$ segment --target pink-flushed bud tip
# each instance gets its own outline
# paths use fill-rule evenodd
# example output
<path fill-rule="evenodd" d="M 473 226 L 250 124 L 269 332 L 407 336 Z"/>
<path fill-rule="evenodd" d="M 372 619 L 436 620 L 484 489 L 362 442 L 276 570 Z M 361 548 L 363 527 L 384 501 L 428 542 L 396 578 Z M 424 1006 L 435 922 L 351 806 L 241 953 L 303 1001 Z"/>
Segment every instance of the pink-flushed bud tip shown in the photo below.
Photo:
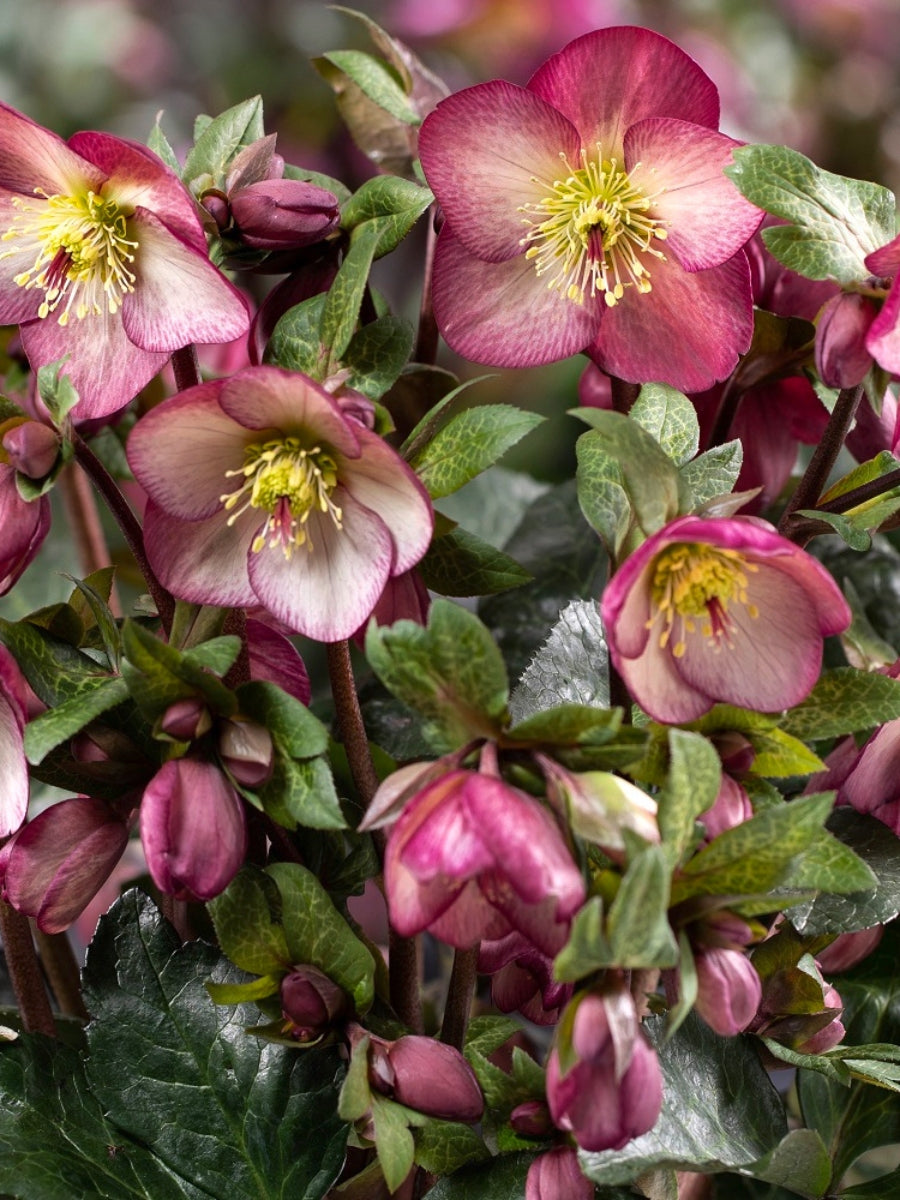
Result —
<path fill-rule="evenodd" d="M 348 999 L 344 991 L 325 974 L 313 966 L 304 965 L 294 967 L 282 980 L 280 994 L 283 1015 L 289 1026 L 289 1033 L 299 1041 L 306 1042 L 317 1040 L 348 1010 Z"/>
<path fill-rule="evenodd" d="M 530 1165 L 526 1179 L 525 1200 L 592 1200 L 595 1193 L 594 1184 L 586 1178 L 579 1167 L 577 1153 L 571 1146 L 555 1146 L 536 1158 Z"/>
<path fill-rule="evenodd" d="M 723 1036 L 733 1036 L 747 1028 L 757 1013 L 762 998 L 762 985 L 758 974 L 747 957 L 738 950 L 718 948 L 700 950 L 695 957 L 698 991 L 695 1007 L 702 1018 L 713 1030 Z"/>
<path fill-rule="evenodd" d="M 60 442 L 58 434 L 51 428 L 37 421 L 25 421 L 7 430 L 2 436 L 2 448 L 10 465 L 17 471 L 32 479 L 38 480 L 48 475 L 56 463 L 60 450 Z"/>
<path fill-rule="evenodd" d="M 174 739 L 187 742 L 193 741 L 209 731 L 212 725 L 212 718 L 204 699 L 200 697 L 190 697 L 175 702 L 169 706 L 159 722 L 161 730 Z"/>
<path fill-rule="evenodd" d="M 484 1100 L 475 1075 L 463 1056 L 453 1047 L 428 1037 L 408 1034 L 390 1043 L 372 1036 L 370 1051 L 370 1082 L 372 1087 L 412 1109 L 438 1118 L 466 1123 L 478 1121 L 483 1114 Z"/>
<path fill-rule="evenodd" d="M 267 730 L 256 722 L 245 720 L 223 720 L 219 735 L 219 751 L 224 765 L 237 783 L 251 789 L 261 787 L 269 778 L 273 768 L 274 748 L 271 736 Z"/>

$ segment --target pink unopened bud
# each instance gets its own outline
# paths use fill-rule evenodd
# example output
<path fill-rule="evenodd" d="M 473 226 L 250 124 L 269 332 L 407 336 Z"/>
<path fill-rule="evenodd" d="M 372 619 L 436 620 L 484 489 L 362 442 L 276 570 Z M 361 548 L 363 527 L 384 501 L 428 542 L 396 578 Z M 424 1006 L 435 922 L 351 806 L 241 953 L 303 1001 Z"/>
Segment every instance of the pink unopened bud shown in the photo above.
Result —
<path fill-rule="evenodd" d="M 274 752 L 273 742 L 268 730 L 253 721 L 241 720 L 224 720 L 221 725 L 219 737 L 219 751 L 223 764 L 239 785 L 254 789 L 265 783 L 271 775 Z"/>
<path fill-rule="evenodd" d="M 313 966 L 305 965 L 296 967 L 284 977 L 281 984 L 280 995 L 283 1014 L 291 1027 L 291 1036 L 302 1042 L 314 1041 L 323 1035 L 348 1008 L 347 997 L 343 990 L 326 975 Z"/>
<path fill-rule="evenodd" d="M 200 737 L 212 727 L 212 718 L 205 701 L 200 697 L 191 697 L 174 702 L 166 711 L 160 721 L 160 729 L 175 740 L 190 742 Z"/>
<path fill-rule="evenodd" d="M 209 192 L 202 196 L 200 201 L 203 207 L 208 211 L 215 221 L 220 232 L 227 230 L 232 222 L 232 217 L 227 198 L 223 194 L 216 192 Z"/>
<path fill-rule="evenodd" d="M 825 1011 L 831 1010 L 835 1014 L 831 1020 L 810 1037 L 796 1047 L 801 1053 L 816 1054 L 821 1054 L 839 1044 L 845 1035 L 845 1028 L 839 1018 L 843 1005 L 841 998 L 834 986 L 825 981 L 824 994 Z"/>
<path fill-rule="evenodd" d="M 746 790 L 726 772 L 723 772 L 718 794 L 712 807 L 700 816 L 708 839 L 712 840 L 728 830 L 753 817 L 753 808 Z"/>
<path fill-rule="evenodd" d="M 7 430 L 2 437 L 2 446 L 10 464 L 15 470 L 32 479 L 41 479 L 49 473 L 55 465 L 60 449 L 59 437 L 53 429 L 37 421 L 26 421 Z"/>
<path fill-rule="evenodd" d="M 857 294 L 841 293 L 825 303 L 818 321 L 815 343 L 816 367 L 824 383 L 830 387 L 852 387 L 860 383 L 873 363 L 865 342 L 866 335 L 877 314 L 877 309 L 872 300 Z"/>
<path fill-rule="evenodd" d="M 872 953 L 881 940 L 885 928 L 881 925 L 876 925 L 864 930 L 840 934 L 830 945 L 817 954 L 817 961 L 821 969 L 828 974 L 836 974 L 848 970 L 862 961 Z"/>
<path fill-rule="evenodd" d="M 209 900 L 224 890 L 238 871 L 244 859 L 247 842 L 246 820 L 241 799 L 221 771 L 211 763 L 195 758 L 182 758 L 165 763 L 145 789 L 140 808 L 141 839 L 151 876 L 160 890 L 182 900 Z"/>
<path fill-rule="evenodd" d="M 592 1200 L 595 1193 L 594 1184 L 584 1176 L 579 1166 L 576 1152 L 572 1147 L 560 1145 L 553 1148 L 535 1159 L 530 1165 L 526 1179 L 525 1200 Z"/>
<path fill-rule="evenodd" d="M 762 985 L 758 974 L 747 957 L 738 950 L 712 948 L 698 952 L 695 957 L 698 986 L 698 993 L 695 1006 L 700 1016 L 716 1032 L 724 1036 L 733 1036 L 746 1028 L 756 1015 L 762 996 Z"/>
<path fill-rule="evenodd" d="M 321 240 L 337 226 L 340 217 L 338 201 L 331 192 L 300 180 L 276 179 L 261 181 L 239 189 L 231 196 L 231 211 L 243 241 L 249 246 L 260 249 L 278 250 L 299 248 Z"/>
<path fill-rule="evenodd" d="M 518 1105 L 510 1114 L 509 1120 L 512 1128 L 519 1136 L 526 1137 L 545 1138 L 554 1132 L 554 1126 L 546 1103 L 538 1100 L 531 1100 Z"/>
<path fill-rule="evenodd" d="M 470 1123 L 478 1121 L 483 1113 L 484 1101 L 475 1076 L 465 1059 L 455 1048 L 428 1037 L 409 1035 L 390 1043 L 373 1037 L 370 1052 L 370 1080 L 372 1087 L 412 1109 L 441 1119 Z"/>

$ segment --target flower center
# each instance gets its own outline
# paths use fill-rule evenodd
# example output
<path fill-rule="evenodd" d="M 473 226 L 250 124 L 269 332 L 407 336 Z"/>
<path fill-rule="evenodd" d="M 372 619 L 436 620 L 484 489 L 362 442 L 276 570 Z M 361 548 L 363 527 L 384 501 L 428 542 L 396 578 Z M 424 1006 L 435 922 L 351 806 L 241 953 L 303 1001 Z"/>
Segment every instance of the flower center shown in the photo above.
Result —
<path fill-rule="evenodd" d="M 20 211 L 0 240 L 13 243 L 13 248 L 0 252 L 0 259 L 15 257 L 33 258 L 33 265 L 14 276 L 14 283 L 26 289 L 39 288 L 45 293 L 37 315 L 44 318 L 60 309 L 57 322 L 64 327 L 72 315 L 79 319 L 107 311 L 113 315 L 120 308 L 124 295 L 134 290 L 135 275 L 127 265 L 133 261 L 137 242 L 128 239 L 125 214 L 116 203 L 90 191 L 81 195 L 48 195 L 39 187 L 35 192 L 37 199 L 15 196 L 11 204 Z"/>
<path fill-rule="evenodd" d="M 685 635 L 695 633 L 699 622 L 702 633 L 717 650 L 724 644 L 731 647 L 734 622 L 727 612 L 730 604 L 739 603 L 745 606 L 751 618 L 758 618 L 758 608 L 747 600 L 748 574 L 759 569 L 738 551 L 693 543 L 676 543 L 664 549 L 655 560 L 650 599 L 655 613 L 646 626 L 650 629 L 659 618 L 663 627 L 659 635 L 659 646 L 665 648 L 675 632 L 672 654 L 679 659 L 686 651 Z"/>
<path fill-rule="evenodd" d="M 660 220 L 646 215 L 651 203 L 662 191 L 647 195 L 631 181 L 630 173 L 619 167 L 616 159 L 604 160 L 599 144 L 594 160 L 582 149 L 580 168 L 573 168 L 564 154 L 559 155 L 569 174 L 550 183 L 533 176 L 532 181 L 546 187 L 549 193 L 540 203 L 520 206 L 528 231 L 521 240 L 527 258 L 533 259 L 537 276 L 550 275 L 548 288 L 555 288 L 578 305 L 602 292 L 606 304 L 612 308 L 622 297 L 627 286 L 634 286 L 640 294 L 652 290 L 645 255 L 665 261 L 665 255 L 651 244 L 655 240 L 665 240 L 667 233 Z"/>
<path fill-rule="evenodd" d="M 304 546 L 311 551 L 313 547 L 308 527 L 309 515 L 315 511 L 329 514 L 337 529 L 342 529 L 342 510 L 330 498 L 338 482 L 337 467 L 334 457 L 319 446 L 305 448 L 298 437 L 285 437 L 263 443 L 252 443 L 246 448 L 244 467 L 226 472 L 227 477 L 243 477 L 244 481 L 238 489 L 219 497 L 227 511 L 234 510 L 227 521 L 230 526 L 250 507 L 261 509 L 269 515 L 252 544 L 252 551 L 259 552 L 267 544 L 272 548 L 280 546 L 288 560 L 296 547 Z"/>

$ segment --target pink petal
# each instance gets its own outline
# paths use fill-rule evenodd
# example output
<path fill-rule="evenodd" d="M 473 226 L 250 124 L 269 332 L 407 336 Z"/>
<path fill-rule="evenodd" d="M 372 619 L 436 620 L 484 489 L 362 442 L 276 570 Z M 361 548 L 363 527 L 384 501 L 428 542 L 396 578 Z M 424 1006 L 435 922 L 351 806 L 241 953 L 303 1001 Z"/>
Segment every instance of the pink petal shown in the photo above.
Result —
<path fill-rule="evenodd" d="M 875 276 L 891 278 L 900 271 L 900 234 L 888 243 L 866 256 L 865 265 Z"/>
<path fill-rule="evenodd" d="M 248 618 L 246 629 L 251 678 L 272 681 L 305 705 L 309 704 L 311 696 L 310 682 L 303 660 L 294 645 L 282 634 L 260 619 Z"/>
<path fill-rule="evenodd" d="M 32 196 L 38 187 L 50 195 L 101 190 L 105 179 L 104 174 L 69 148 L 61 138 L 5 104 L 0 104 L 0 187 Z"/>
<path fill-rule="evenodd" d="M 645 712 L 654 719 L 663 723 L 682 723 L 697 719 L 711 708 L 716 698 L 692 684 L 678 668 L 669 648 L 660 647 L 658 635 L 650 636 L 642 653 L 634 658 L 624 658 L 615 651 L 612 636 L 610 640 L 611 656 L 630 693 Z"/>
<path fill-rule="evenodd" d="M 243 467 L 245 446 L 253 440 L 253 435 L 221 410 L 219 400 L 225 383 L 220 380 L 205 383 L 181 393 L 146 413 L 132 429 L 127 446 L 129 464 L 135 476 L 150 496 L 171 516 L 194 521 L 220 514 L 226 519 L 221 496 L 238 490 L 244 479 L 228 477 L 225 472 Z"/>
<path fill-rule="evenodd" d="M 694 273 L 685 272 L 672 257 L 667 261 L 652 260 L 649 272 L 653 291 L 643 295 L 630 286 L 616 306 L 605 313 L 596 341 L 588 352 L 595 363 L 610 374 L 634 382 L 659 381 L 689 393 L 704 390 L 731 373 L 740 355 L 749 348 L 753 325 L 749 270 L 745 253 L 740 252 L 723 265 Z"/>
<path fill-rule="evenodd" d="M 192 343 L 224 344 L 244 334 L 249 326 L 249 314 L 242 296 L 211 263 L 208 258 L 172 231 L 147 209 L 138 208 L 127 227 L 138 243 L 134 266 L 137 277 L 135 291 L 124 295 L 121 320 L 130 339 L 145 350 L 171 352 Z"/>
<path fill-rule="evenodd" d="M 248 575 L 260 603 L 292 629 L 317 641 L 331 642 L 350 637 L 369 617 L 393 568 L 393 543 L 387 527 L 378 516 L 360 505 L 340 486 L 331 497 L 343 511 L 343 528 L 338 530 L 329 515 L 314 510 L 306 523 L 313 549 L 299 547 L 288 560 L 279 546 L 249 553 Z"/>
<path fill-rule="evenodd" d="M 520 254 L 524 227 L 521 205 L 539 203 L 551 192 L 553 181 L 569 173 L 560 156 L 565 156 L 573 169 L 579 168 L 581 144 L 577 133 L 568 120 L 532 92 L 500 80 L 465 89 L 443 100 L 424 122 L 419 135 L 419 150 L 425 175 L 444 212 L 447 222 L 469 252 L 486 261 L 499 262 Z"/>
<path fill-rule="evenodd" d="M 758 229 L 764 214 L 742 196 L 723 170 L 733 159 L 732 149 L 740 143 L 710 129 L 680 120 L 660 118 L 642 121 L 628 130 L 625 139 L 625 161 L 634 181 L 646 194 L 655 196 L 650 211 L 651 216 L 664 220 L 668 235 L 664 248 L 672 252 L 686 270 L 695 271 L 720 265 L 737 253 Z"/>
<path fill-rule="evenodd" d="M 18 248 L 13 240 L 6 242 L 0 241 L 0 252 L 4 257 L 0 258 L 0 320 L 4 324 L 14 324 L 37 318 L 39 308 L 44 299 L 45 293 L 40 287 L 26 288 L 14 282 L 15 276 L 34 266 L 36 255 L 34 248 Z M 21 215 L 13 203 L 14 193 L 0 191 L 0 236 L 10 229 L 15 219 Z"/>
<path fill-rule="evenodd" d="M 332 396 L 312 380 L 297 373 L 270 366 L 251 367 L 239 372 L 226 381 L 220 399 L 223 411 L 249 430 L 276 429 L 285 434 L 300 434 L 310 446 L 323 441 L 346 457 L 355 459 L 360 453 L 356 426 L 346 421 Z"/>
<path fill-rule="evenodd" d="M 0 837 L 5 837 L 16 831 L 25 819 L 29 795 L 28 771 L 23 746 L 21 725 L 16 707 L 0 693 Z"/>
<path fill-rule="evenodd" d="M 150 210 L 169 227 L 205 255 L 207 246 L 195 204 L 188 191 L 171 170 L 146 147 L 136 142 L 100 132 L 79 132 L 69 139 L 70 148 L 101 170 L 109 178 L 103 189 L 104 197 L 113 200 L 129 212 L 138 207 Z"/>
<path fill-rule="evenodd" d="M 503 937 L 511 931 L 510 923 L 505 916 L 488 901 L 478 883 L 471 881 L 437 917 L 428 923 L 428 928 L 434 937 L 458 948 L 470 948 L 481 940 Z"/>
<path fill-rule="evenodd" d="M 593 340 L 600 325 L 601 311 L 599 303 L 575 304 L 536 275 L 533 263 L 522 255 L 502 263 L 486 263 L 468 253 L 446 226 L 438 239 L 434 265 L 433 298 L 436 319 L 441 332 L 452 349 L 472 361 L 505 367 L 525 367 L 558 361 L 585 348 Z"/>
<path fill-rule="evenodd" d="M 869 353 L 883 369 L 893 374 L 900 374 L 900 284 L 895 280 L 878 314 L 870 326 L 865 339 L 865 346 Z"/>
<path fill-rule="evenodd" d="M 840 789 L 840 799 L 860 812 L 873 813 L 886 804 L 898 799 L 897 777 L 900 758 L 900 720 L 893 720 L 880 727 L 864 745 L 853 767 Z M 826 787 L 834 787 L 839 780 L 830 778 L 822 784 Z"/>
<path fill-rule="evenodd" d="M 635 27 L 614 27 L 594 31 L 576 39 L 542 65 L 527 86 L 574 122 L 585 145 L 601 144 L 604 158 L 621 158 L 624 135 L 630 126 L 648 117 L 673 117 L 717 129 L 719 118 L 718 90 L 703 70 L 671 41 L 649 30 Z"/>
<path fill-rule="evenodd" d="M 100 314 L 72 320 L 63 328 L 53 316 L 29 322 L 20 329 L 23 347 L 34 369 L 67 357 L 63 369 L 79 392 L 80 399 L 74 415 L 78 421 L 108 416 L 122 409 L 165 365 L 168 355 L 142 349 L 129 340 L 122 326 L 122 312 L 111 314 L 105 311 Z"/>
<path fill-rule="evenodd" d="M 144 530 L 145 548 L 154 571 L 162 583 L 180 599 L 226 607 L 244 607 L 256 604 L 256 595 L 250 584 L 247 572 L 247 557 L 250 545 L 259 527 L 258 514 L 251 513 L 249 520 L 238 521 L 233 527 L 227 526 L 225 512 L 201 521 L 185 521 L 167 515 L 151 501 L 145 511 Z"/>
<path fill-rule="evenodd" d="M 434 520 L 430 501 L 426 490 L 415 474 L 391 447 L 376 435 L 363 428 L 357 431 L 361 444 L 362 455 L 348 464 L 342 479 L 343 485 L 354 499 L 378 515 L 387 527 L 394 542 L 395 558 L 392 574 L 396 575 L 408 570 L 422 558 L 430 544 Z"/>
<path fill-rule="evenodd" d="M 14 469 L 4 464 L 0 464 L 0 596 L 8 592 L 36 555 L 50 527 L 51 519 L 49 499 L 45 496 L 33 501 L 25 501 L 18 492 Z"/>

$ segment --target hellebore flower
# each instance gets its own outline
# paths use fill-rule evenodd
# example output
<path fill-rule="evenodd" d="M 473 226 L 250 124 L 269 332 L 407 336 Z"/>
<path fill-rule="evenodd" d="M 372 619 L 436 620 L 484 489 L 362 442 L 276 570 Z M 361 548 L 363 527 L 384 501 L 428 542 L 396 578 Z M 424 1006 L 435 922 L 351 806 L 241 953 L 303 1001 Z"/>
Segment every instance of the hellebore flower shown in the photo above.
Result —
<path fill-rule="evenodd" d="M 537 1025 L 554 1025 L 558 1020 L 561 1012 L 573 995 L 573 984 L 557 982 L 553 976 L 553 960 L 535 947 L 519 932 L 513 932 L 498 940 L 481 942 L 478 959 L 478 972 L 491 975 L 491 1002 L 502 1012 L 519 1012 Z"/>
<path fill-rule="evenodd" d="M 823 637 L 840 632 L 850 624 L 851 613 L 834 581 L 816 560 L 780 535 L 758 518 L 706 519 L 690 516 L 676 519 L 644 542 L 624 563 L 607 586 L 602 599 L 602 614 L 613 662 L 637 702 L 656 720 L 675 724 L 698 718 L 719 701 L 768 713 L 788 708 L 804 700 L 820 675 Z"/>
<path fill-rule="evenodd" d="M 594 1200 L 595 1186 L 580 1170 L 576 1151 L 570 1146 L 556 1146 L 535 1158 L 529 1167 L 526 1179 L 525 1200 Z"/>
<path fill-rule="evenodd" d="M 38 422 L 28 420 L 23 422 L 12 422 L 0 427 L 0 537 L 0 596 L 9 591 L 36 555 L 50 528 L 51 513 L 49 496 L 42 495 L 32 500 L 24 499 L 18 489 L 16 477 L 19 473 L 38 480 L 51 471 L 59 452 L 59 441 L 52 430 Z M 52 459 L 46 435 L 53 439 Z"/>
<path fill-rule="evenodd" d="M 12 907 L 35 918 L 38 927 L 45 933 L 60 933 L 75 921 L 112 872 L 124 852 L 128 839 L 128 822 L 110 805 L 103 800 L 80 796 L 51 805 L 22 827 L 0 852 L 0 874 L 4 896 Z"/>
<path fill-rule="evenodd" d="M 311 379 L 272 367 L 251 367 L 229 378 L 191 388 L 153 409 L 134 427 L 128 445 L 129 464 L 150 497 L 145 523 L 146 547 L 152 566 L 163 583 L 181 599 L 230 607 L 263 606 L 290 629 L 329 643 L 351 636 L 372 612 L 388 580 L 415 565 L 428 549 L 434 520 L 428 496 L 412 471 L 383 440 L 341 409 L 340 404 Z"/>
<path fill-rule="evenodd" d="M 290 1036 L 302 1042 L 310 1042 L 321 1038 L 349 1008 L 348 998 L 345 992 L 327 976 L 316 968 L 309 965 L 296 966 L 283 978 L 280 988 L 280 1002 Z"/>
<path fill-rule="evenodd" d="M 24 820 L 27 811 L 29 791 L 29 777 L 23 742 L 23 732 L 26 719 L 26 685 L 15 659 L 7 648 L 0 644 L 0 837 L 5 837 L 17 830 Z"/>
<path fill-rule="evenodd" d="M 162 368 L 172 352 L 194 342 L 228 342 L 246 331 L 249 319 L 244 300 L 209 261 L 205 237 L 191 197 L 176 176 L 154 154 L 137 143 L 96 132 L 79 132 L 67 142 L 4 104 L 0 107 L 0 324 L 20 324 L 23 348 L 34 368 L 67 358 L 65 369 L 81 397 L 75 413 L 78 419 L 105 417 L 123 407 Z"/>
<path fill-rule="evenodd" d="M 623 991 L 602 995 L 587 994 L 572 1001 L 578 1006 L 571 1027 L 571 1040 L 567 1056 L 575 1060 L 564 1070 L 560 1046 L 554 1046 L 548 1059 L 546 1085 L 551 1116 L 558 1128 L 571 1132 L 581 1148 L 590 1151 L 622 1148 L 627 1142 L 652 1128 L 660 1113 L 662 1101 L 662 1077 L 656 1054 L 644 1037 L 630 992 Z"/>
<path fill-rule="evenodd" d="M 425 785 L 406 805 L 389 832 L 384 866 L 385 886 L 393 926 L 405 937 L 427 929 L 440 939 L 461 949 L 484 939 L 496 940 L 517 929 L 541 952 L 553 957 L 564 943 L 570 918 L 585 900 L 585 886 L 552 815 L 540 802 L 492 776 L 459 768 Z"/>
<path fill-rule="evenodd" d="M 222 772 L 213 764 L 192 756 L 165 762 L 143 792 L 140 809 L 140 835 L 151 877 L 161 891 L 183 900 L 209 900 L 224 890 L 242 865 L 247 847 L 246 819 L 240 797 Z"/>
<path fill-rule="evenodd" d="M 469 1123 L 477 1122 L 483 1114 L 484 1100 L 474 1072 L 458 1050 L 433 1038 L 409 1034 L 391 1042 L 369 1033 L 369 1081 L 375 1090 L 412 1109 L 441 1119 Z M 351 1041 L 360 1037 L 358 1026 L 355 1033 L 351 1030 Z"/>
<path fill-rule="evenodd" d="M 713 1030 L 723 1036 L 733 1036 L 746 1028 L 756 1015 L 762 996 L 762 986 L 759 976 L 749 959 L 741 951 L 727 948 L 711 947 L 700 949 L 695 956 L 698 990 L 695 1006 L 698 1013 Z"/>
<path fill-rule="evenodd" d="M 718 132 L 719 104 L 716 88 L 697 64 L 666 38 L 645 29 L 622 27 L 598 30 L 575 40 L 541 66 L 524 89 L 500 80 L 465 89 L 442 101 L 421 126 L 419 144 L 424 173 L 445 214 L 434 267 L 434 309 L 439 328 L 452 349 L 475 361 L 501 366 L 529 366 L 555 361 L 584 349 L 607 372 L 631 381 L 661 380 L 686 391 L 701 390 L 728 375 L 751 341 L 752 319 L 749 267 L 742 249 L 763 219 L 723 174 L 736 142 Z"/>

